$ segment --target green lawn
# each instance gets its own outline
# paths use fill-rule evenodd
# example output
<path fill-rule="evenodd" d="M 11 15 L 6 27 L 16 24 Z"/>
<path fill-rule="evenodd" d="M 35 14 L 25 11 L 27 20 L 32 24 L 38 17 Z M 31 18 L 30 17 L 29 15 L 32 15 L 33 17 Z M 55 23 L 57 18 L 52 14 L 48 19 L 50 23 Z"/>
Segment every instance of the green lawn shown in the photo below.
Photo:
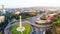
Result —
<path fill-rule="evenodd" d="M 17 24 L 13 26 L 9 29 L 11 33 L 12 34 L 20 34 L 22 33 L 16 30 L 19 25 Z M 24 28 L 25 26 L 25 31 L 24 29 L 23 34 L 29 34 L 30 30 L 30 26 L 26 24 L 23 24 Z"/>
<path fill-rule="evenodd" d="M 3 34 L 1 32 L 0 30 L 0 34 Z"/>

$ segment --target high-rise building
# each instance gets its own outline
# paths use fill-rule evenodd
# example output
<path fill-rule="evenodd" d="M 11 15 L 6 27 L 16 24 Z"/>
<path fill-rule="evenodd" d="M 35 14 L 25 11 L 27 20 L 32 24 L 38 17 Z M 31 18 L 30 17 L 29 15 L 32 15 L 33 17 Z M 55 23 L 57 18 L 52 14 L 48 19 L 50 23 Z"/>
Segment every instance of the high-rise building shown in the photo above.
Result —
<path fill-rule="evenodd" d="M 2 8 L 2 13 L 5 14 L 6 12 L 3 4 L 2 6 L 1 4 Z"/>

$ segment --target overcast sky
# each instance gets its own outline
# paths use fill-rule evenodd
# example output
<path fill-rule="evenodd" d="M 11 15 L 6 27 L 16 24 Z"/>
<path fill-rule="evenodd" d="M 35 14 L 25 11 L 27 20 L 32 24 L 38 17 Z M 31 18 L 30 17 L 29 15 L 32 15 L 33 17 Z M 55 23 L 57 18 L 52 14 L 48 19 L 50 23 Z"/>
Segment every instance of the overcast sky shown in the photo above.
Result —
<path fill-rule="evenodd" d="M 27 7 L 31 7 L 42 6 L 55 7 L 60 7 L 60 0 L 0 0 L 0 5 L 2 5 L 2 3 L 5 7 L 6 8 L 17 8 L 20 7 L 18 8 Z"/>

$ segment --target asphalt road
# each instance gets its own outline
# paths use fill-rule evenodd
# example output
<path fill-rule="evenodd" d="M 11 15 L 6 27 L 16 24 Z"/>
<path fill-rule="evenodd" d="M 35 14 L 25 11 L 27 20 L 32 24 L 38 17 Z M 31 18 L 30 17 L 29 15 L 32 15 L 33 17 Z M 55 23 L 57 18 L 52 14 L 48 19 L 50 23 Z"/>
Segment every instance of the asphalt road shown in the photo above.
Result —
<path fill-rule="evenodd" d="M 32 33 L 32 34 L 43 34 L 44 31 L 47 29 L 45 29 L 41 31 L 39 30 L 35 27 L 50 26 L 50 25 L 37 25 L 37 24 L 35 24 L 35 22 L 38 17 L 40 18 L 41 16 L 43 16 L 44 14 L 42 14 L 40 15 L 39 13 L 38 15 L 30 18 L 24 19 L 24 21 L 22 22 L 27 23 L 31 25 L 32 29 L 34 30 L 32 32 L 30 32 L 30 34 Z M 10 27 L 10 23 L 12 23 L 11 21 L 4 30 L 5 34 L 11 34 L 9 32 L 7 32 L 9 30 L 9 27 Z M 37 33 L 37 31 L 39 32 Z M 14 21 L 13 21 L 14 22 Z M 36 31 L 37 30 L 37 31 Z"/>

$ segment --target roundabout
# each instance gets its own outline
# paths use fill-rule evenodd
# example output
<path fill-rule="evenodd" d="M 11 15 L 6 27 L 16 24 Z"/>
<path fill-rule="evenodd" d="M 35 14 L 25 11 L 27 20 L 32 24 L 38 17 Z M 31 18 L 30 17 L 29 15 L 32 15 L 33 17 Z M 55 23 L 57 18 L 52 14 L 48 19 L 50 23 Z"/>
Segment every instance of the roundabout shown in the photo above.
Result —
<path fill-rule="evenodd" d="M 29 34 L 30 30 L 30 26 L 27 24 L 22 24 L 21 19 L 21 15 L 20 18 L 20 22 L 19 23 L 12 26 L 12 28 L 11 26 L 9 30 L 11 34 Z"/>
<path fill-rule="evenodd" d="M 12 26 L 12 28 L 11 26 L 9 30 L 11 34 L 21 34 L 21 33 L 25 34 L 29 34 L 30 30 L 30 26 L 27 24 L 23 24 L 21 25 L 25 28 L 24 32 L 22 29 L 22 33 L 19 29 L 19 31 L 15 30 L 20 26 L 17 24 L 15 25 Z"/>

